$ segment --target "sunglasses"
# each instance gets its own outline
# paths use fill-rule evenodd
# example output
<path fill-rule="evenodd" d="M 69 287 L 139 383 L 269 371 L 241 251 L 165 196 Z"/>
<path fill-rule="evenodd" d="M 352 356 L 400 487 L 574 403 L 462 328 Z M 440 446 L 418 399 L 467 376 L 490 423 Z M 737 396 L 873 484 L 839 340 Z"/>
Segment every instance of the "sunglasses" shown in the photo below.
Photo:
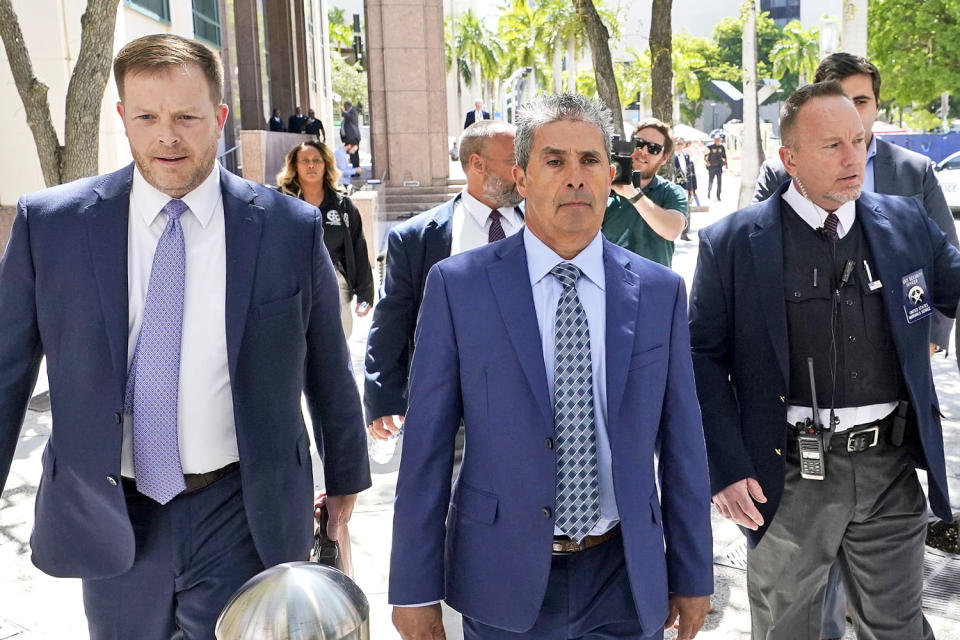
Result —
<path fill-rule="evenodd" d="M 640 138 L 635 138 L 633 139 L 637 149 L 641 149 L 646 146 L 648 152 L 652 155 L 659 155 L 663 150 L 663 145 L 657 143 L 646 141 Z"/>

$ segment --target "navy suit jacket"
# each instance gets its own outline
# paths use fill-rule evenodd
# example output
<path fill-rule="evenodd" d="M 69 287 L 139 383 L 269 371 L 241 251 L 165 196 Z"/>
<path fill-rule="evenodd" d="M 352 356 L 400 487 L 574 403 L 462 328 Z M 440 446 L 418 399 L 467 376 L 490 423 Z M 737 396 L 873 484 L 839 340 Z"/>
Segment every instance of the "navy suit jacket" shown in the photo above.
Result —
<path fill-rule="evenodd" d="M 35 566 L 55 576 L 98 578 L 124 574 L 134 563 L 135 542 L 119 477 L 128 336 L 127 258 L 129 201 L 133 170 L 131 165 L 112 174 L 84 179 L 22 197 L 0 270 L 0 485 L 6 480 L 42 355 L 46 355 L 53 424 L 44 454 L 31 544 Z M 211 318 L 210 322 L 224 321 L 246 516 L 261 560 L 266 566 L 307 558 L 312 538 L 312 477 L 308 436 L 300 409 L 301 392 L 306 392 L 329 494 L 351 494 L 370 486 L 362 412 L 339 319 L 338 285 L 322 240 L 322 222 L 316 208 L 221 170 L 226 246 L 226 318 Z"/>
<path fill-rule="evenodd" d="M 415 216 L 392 228 L 388 233 L 385 278 L 381 297 L 374 310 L 365 359 L 365 387 L 363 400 L 368 424 L 379 417 L 387 415 L 405 415 L 407 407 L 407 390 L 409 367 L 413 349 L 413 337 L 428 272 L 434 264 L 450 256 L 453 210 L 459 195 L 450 201 Z"/>
<path fill-rule="evenodd" d="M 471 110 L 467 112 L 465 119 L 464 128 L 466 128 L 473 124 L 476 120 L 476 115 L 475 110 Z M 491 116 L 489 112 L 483 109 L 482 114 L 482 120 L 490 120 Z"/>
<path fill-rule="evenodd" d="M 698 262 L 691 292 L 690 320 L 694 367 L 706 438 L 713 493 L 743 478 L 754 477 L 759 481 L 768 501 L 757 506 L 766 524 L 757 531 L 744 530 L 752 545 L 759 541 L 776 512 L 783 490 L 785 477 L 786 399 L 789 394 L 789 351 L 783 279 L 783 247 L 781 209 L 783 186 L 775 196 L 742 210 L 700 231 Z M 934 307 L 953 317 L 960 294 L 960 254 L 914 198 L 864 193 L 856 203 L 856 216 L 877 264 L 874 273 L 883 283 L 884 306 L 910 400 L 915 410 L 929 481 L 929 500 L 934 513 L 944 520 L 951 519 L 939 409 L 930 366 L 928 347 L 930 316 L 908 325 L 904 312 L 901 278 L 922 268 Z"/>
<path fill-rule="evenodd" d="M 933 162 L 926 156 L 877 138 L 876 155 L 873 161 L 875 193 L 915 197 L 923 206 L 925 211 L 946 235 L 953 246 L 960 246 L 954 219 L 936 175 Z M 778 159 L 765 162 L 761 168 L 753 201 L 760 202 L 777 192 L 781 186 L 791 178 Z M 953 321 L 939 312 L 935 312 L 931 325 L 930 341 L 945 348 L 949 343 L 949 336 Z"/>
<path fill-rule="evenodd" d="M 419 323 L 396 499 L 389 589 L 391 604 L 416 604 L 444 599 L 466 616 L 511 631 L 525 631 L 535 624 L 550 574 L 556 483 L 556 451 L 545 443 L 556 435 L 522 233 L 504 240 L 454 256 L 434 266 L 429 275 Z M 669 593 L 693 596 L 712 593 L 712 551 L 709 515 L 709 491 L 702 431 L 695 395 L 686 316 L 685 287 L 679 275 L 603 240 L 606 287 L 606 355 L 607 429 L 611 444 L 614 488 L 621 521 L 625 557 L 640 622 L 648 635 L 664 625 Z M 461 472 L 450 499 L 455 436 L 462 421 L 466 433 Z M 653 457 L 659 452 L 659 495 Z"/>

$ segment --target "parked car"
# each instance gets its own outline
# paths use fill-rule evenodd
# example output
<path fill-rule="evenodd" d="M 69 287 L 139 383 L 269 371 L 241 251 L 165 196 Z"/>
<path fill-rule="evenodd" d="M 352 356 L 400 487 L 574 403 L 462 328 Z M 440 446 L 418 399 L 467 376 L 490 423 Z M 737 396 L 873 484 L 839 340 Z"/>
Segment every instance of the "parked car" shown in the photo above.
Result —
<path fill-rule="evenodd" d="M 947 202 L 954 216 L 960 215 L 960 150 L 948 156 L 936 165 L 936 171 Z"/>

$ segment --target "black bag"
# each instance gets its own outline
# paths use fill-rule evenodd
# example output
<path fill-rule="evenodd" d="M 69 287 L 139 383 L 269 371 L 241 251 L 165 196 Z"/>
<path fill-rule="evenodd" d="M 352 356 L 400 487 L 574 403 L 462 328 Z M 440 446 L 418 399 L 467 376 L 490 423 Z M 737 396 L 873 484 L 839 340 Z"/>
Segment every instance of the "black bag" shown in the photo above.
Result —
<path fill-rule="evenodd" d="M 329 517 L 325 504 L 322 508 L 321 515 L 315 533 L 314 545 L 310 557 L 310 561 L 329 566 L 343 571 L 343 566 L 341 553 L 339 543 L 329 538 L 327 534 L 327 525 Z"/>

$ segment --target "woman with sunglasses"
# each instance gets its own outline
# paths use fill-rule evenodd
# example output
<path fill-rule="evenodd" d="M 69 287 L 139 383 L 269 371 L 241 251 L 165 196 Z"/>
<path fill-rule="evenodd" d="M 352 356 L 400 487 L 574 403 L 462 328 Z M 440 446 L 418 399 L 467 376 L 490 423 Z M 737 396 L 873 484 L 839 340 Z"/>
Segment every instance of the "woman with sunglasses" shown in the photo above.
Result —
<path fill-rule="evenodd" d="M 277 176 L 278 189 L 284 193 L 301 199 L 320 209 L 322 216 L 324 242 L 336 271 L 341 293 L 341 321 L 346 338 L 351 336 L 353 321 L 351 303 L 355 295 L 358 300 L 355 309 L 358 316 L 365 316 L 369 311 L 373 301 L 373 280 L 359 212 L 350 199 L 336 190 L 340 171 L 336 169 L 333 155 L 326 145 L 318 141 L 307 141 L 299 144 L 286 154 L 284 167 Z"/>

